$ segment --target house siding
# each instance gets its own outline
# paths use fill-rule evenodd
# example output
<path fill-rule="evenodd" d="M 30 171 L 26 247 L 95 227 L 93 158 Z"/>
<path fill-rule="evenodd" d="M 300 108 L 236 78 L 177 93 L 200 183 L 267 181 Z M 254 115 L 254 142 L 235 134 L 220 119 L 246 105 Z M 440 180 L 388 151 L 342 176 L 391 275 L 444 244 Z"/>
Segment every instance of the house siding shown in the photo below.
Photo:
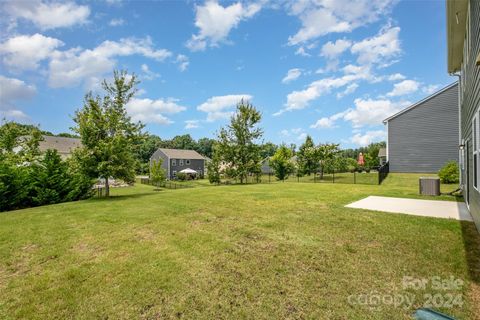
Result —
<path fill-rule="evenodd" d="M 190 164 L 187 165 L 186 162 L 187 159 L 176 159 L 176 164 L 174 167 L 172 163 L 174 159 L 171 159 L 170 160 L 170 179 L 173 179 L 174 177 L 173 171 L 179 172 L 180 171 L 189 168 L 194 170 L 200 173 L 199 175 L 203 178 L 205 167 L 205 160 L 195 159 L 190 159 Z M 179 165 L 179 160 L 181 160 L 185 161 L 183 165 Z"/>
<path fill-rule="evenodd" d="M 473 157 L 472 128 L 471 124 L 474 116 L 479 111 L 480 101 L 480 67 L 475 65 L 476 58 L 480 51 L 480 14 L 480 1 L 469 1 L 469 15 L 467 27 L 468 31 L 466 40 L 471 45 L 468 51 L 464 50 L 463 62 L 461 76 L 462 79 L 460 89 L 461 131 L 462 138 L 468 146 L 469 153 L 468 162 L 464 164 L 468 169 L 469 179 L 466 178 L 467 170 L 463 171 L 463 186 L 465 191 L 469 194 L 464 196 L 469 198 L 469 206 L 471 214 L 479 230 L 480 230 L 480 193 L 473 188 Z M 464 184 L 468 181 L 468 187 Z"/>
<path fill-rule="evenodd" d="M 437 172 L 446 162 L 453 160 L 458 161 L 459 130 L 458 109 L 458 84 L 449 88 L 388 121 L 388 159 L 391 172 L 406 172 L 429 173 Z"/>

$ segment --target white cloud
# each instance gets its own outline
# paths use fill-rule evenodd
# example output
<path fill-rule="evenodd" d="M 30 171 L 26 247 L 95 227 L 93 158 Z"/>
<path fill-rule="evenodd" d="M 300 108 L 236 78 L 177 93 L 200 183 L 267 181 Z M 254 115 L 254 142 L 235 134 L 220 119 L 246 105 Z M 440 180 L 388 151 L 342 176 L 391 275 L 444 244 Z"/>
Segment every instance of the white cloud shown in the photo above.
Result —
<path fill-rule="evenodd" d="M 146 98 L 142 99 L 134 98 L 126 105 L 126 109 L 128 113 L 132 118 L 133 121 L 141 121 L 146 123 L 169 124 L 173 122 L 163 114 L 172 114 L 182 112 L 187 108 L 178 104 L 177 105 L 178 100 L 173 98 L 163 99 L 158 99 L 154 100 Z"/>
<path fill-rule="evenodd" d="M 357 83 L 353 83 L 349 85 L 348 85 L 346 89 L 343 92 L 337 93 L 337 97 L 338 99 L 342 98 L 347 95 L 354 93 L 359 86 Z"/>
<path fill-rule="evenodd" d="M 181 72 L 185 71 L 188 68 L 189 64 L 189 59 L 186 55 L 180 54 L 178 54 L 176 60 L 176 61 L 179 65 L 178 67 Z"/>
<path fill-rule="evenodd" d="M 318 80 L 311 83 L 306 89 L 298 91 L 294 91 L 287 95 L 287 101 L 283 109 L 273 115 L 277 116 L 287 111 L 300 110 L 308 106 L 310 102 L 325 94 L 330 93 L 332 89 L 337 89 L 349 85 L 358 80 L 367 80 L 372 78 L 368 68 L 359 68 L 357 69 L 347 71 L 355 71 L 355 73 L 349 73 L 337 78 L 331 77 Z M 352 86 L 350 90 L 355 89 Z"/>
<path fill-rule="evenodd" d="M 411 103 L 407 101 L 404 101 L 395 103 L 387 99 L 374 100 L 372 99 L 362 99 L 358 98 L 354 100 L 355 107 L 347 111 L 343 116 L 344 120 L 352 122 L 353 127 L 360 127 L 366 125 L 380 125 L 384 119 L 399 111 Z"/>
<path fill-rule="evenodd" d="M 315 124 L 311 125 L 311 128 L 330 128 L 335 126 L 336 121 L 341 119 L 350 122 L 354 128 L 359 128 L 365 126 L 370 126 L 381 125 L 383 120 L 396 113 L 411 104 L 409 101 L 393 102 L 387 99 L 381 99 L 377 100 L 356 98 L 354 101 L 355 107 L 346 110 L 328 117 L 320 118 Z"/>
<path fill-rule="evenodd" d="M 350 32 L 359 27 L 375 21 L 389 12 L 396 0 L 360 0 L 356 1 L 344 0 L 327 1 L 305 0 L 303 1 L 290 1 L 287 7 L 289 14 L 297 16 L 301 20 L 302 26 L 299 31 L 288 39 L 289 45 L 295 45 L 307 42 L 315 39 L 321 36 L 331 33 Z"/>
<path fill-rule="evenodd" d="M 406 77 L 403 75 L 399 73 L 394 73 L 396 74 L 389 75 L 387 78 L 387 80 L 391 81 L 395 81 L 404 80 Z"/>
<path fill-rule="evenodd" d="M 115 18 L 111 20 L 110 19 L 109 25 L 114 27 L 116 26 L 120 26 L 124 25 L 125 21 L 123 19 L 119 18 Z"/>
<path fill-rule="evenodd" d="M 390 97 L 399 96 L 410 94 L 415 92 L 419 89 L 420 83 L 416 81 L 412 80 L 404 80 L 400 82 L 395 84 L 393 90 L 388 93 L 387 92 L 387 96 L 392 96 Z"/>
<path fill-rule="evenodd" d="M 207 121 L 211 122 L 216 120 L 223 119 L 228 119 L 233 113 L 233 109 L 242 99 L 247 100 L 251 100 L 253 96 L 246 94 L 241 94 L 237 95 L 233 95 L 215 96 L 210 98 L 206 101 L 197 107 L 197 110 L 207 113 Z"/>
<path fill-rule="evenodd" d="M 280 131 L 280 136 L 286 140 L 286 142 L 303 141 L 306 139 L 307 134 L 303 128 L 295 128 L 291 129 L 284 129 Z"/>
<path fill-rule="evenodd" d="M 386 132 L 383 130 L 377 130 L 375 131 L 367 131 L 365 134 L 357 133 L 350 138 L 350 141 L 355 144 L 359 146 L 366 146 L 373 142 L 383 141 L 386 137 Z"/>
<path fill-rule="evenodd" d="M 293 69 L 288 70 L 287 75 L 282 79 L 282 83 L 287 83 L 293 81 L 297 79 L 301 76 L 302 72 L 301 69 L 297 68 L 293 68 Z"/>
<path fill-rule="evenodd" d="M 193 51 L 198 51 L 205 50 L 207 46 L 218 46 L 218 44 L 227 40 L 228 35 L 233 28 L 237 27 L 242 20 L 246 20 L 252 17 L 261 9 L 261 5 L 253 3 L 248 5 L 245 5 L 240 2 L 234 3 L 226 7 L 219 5 L 217 1 L 209 0 L 203 5 L 196 5 L 196 14 L 195 25 L 199 30 L 198 34 L 194 34 L 186 44 L 189 49 Z"/>
<path fill-rule="evenodd" d="M 325 57 L 329 59 L 334 59 L 336 58 L 350 47 L 352 43 L 351 42 L 350 40 L 343 39 L 339 39 L 334 42 L 330 41 L 323 45 L 320 52 L 321 56 Z"/>
<path fill-rule="evenodd" d="M 160 74 L 154 72 L 150 70 L 150 69 L 147 64 L 142 64 L 141 67 L 141 69 L 144 73 L 145 74 L 141 77 L 147 80 L 152 80 L 156 78 L 160 77 Z"/>
<path fill-rule="evenodd" d="M 0 113 L 2 117 L 18 119 L 27 117 L 21 110 L 18 110 L 14 103 L 19 100 L 25 100 L 30 99 L 36 94 L 36 90 L 35 86 L 26 84 L 24 81 L 18 79 L 12 78 L 8 78 L 0 75 Z"/>
<path fill-rule="evenodd" d="M 307 57 L 311 56 L 305 49 L 302 45 L 301 47 L 300 47 L 295 51 L 295 55 L 298 55 Z"/>
<path fill-rule="evenodd" d="M 438 85 L 427 85 L 422 88 L 422 91 L 426 94 L 430 95 L 436 92 L 441 87 Z"/>
<path fill-rule="evenodd" d="M 16 70 L 32 70 L 38 68 L 39 62 L 48 58 L 58 47 L 63 46 L 63 42 L 55 38 L 47 37 L 37 33 L 33 35 L 21 35 L 10 38 L 0 45 L 0 54 L 3 55 L 3 62 L 9 69 Z"/>
<path fill-rule="evenodd" d="M 51 54 L 51 59 L 49 65 L 49 78 L 48 82 L 51 87 L 65 87 L 74 86 L 84 81 L 88 84 L 95 84 L 102 78 L 105 73 L 110 72 L 116 64 L 115 57 L 135 55 L 136 54 L 159 61 L 162 61 L 173 54 L 165 49 L 155 49 L 150 38 L 148 37 L 143 39 L 129 38 L 120 39 L 118 42 L 107 40 L 94 49 L 87 49 L 75 48 L 65 51 L 56 51 Z"/>
<path fill-rule="evenodd" d="M 24 19 L 30 21 L 35 25 L 42 30 L 46 30 L 63 27 L 70 27 L 78 24 L 82 24 L 86 23 L 90 13 L 89 7 L 84 5 L 78 5 L 71 1 L 65 2 L 33 0 L 27 1 L 9 1 L 3 6 L 12 19 Z"/>
<path fill-rule="evenodd" d="M 378 64 L 382 67 L 392 64 L 394 62 L 394 58 L 398 57 L 401 53 L 400 41 L 398 37 L 400 31 L 400 27 L 394 27 L 386 26 L 380 30 L 380 31 L 377 35 L 352 44 L 351 50 L 352 54 L 357 54 L 358 56 L 357 62 L 362 65 L 365 64 Z"/>
<path fill-rule="evenodd" d="M 199 128 L 200 126 L 200 121 L 198 120 L 186 120 L 185 123 L 185 127 L 183 128 L 188 129 L 192 129 Z"/>

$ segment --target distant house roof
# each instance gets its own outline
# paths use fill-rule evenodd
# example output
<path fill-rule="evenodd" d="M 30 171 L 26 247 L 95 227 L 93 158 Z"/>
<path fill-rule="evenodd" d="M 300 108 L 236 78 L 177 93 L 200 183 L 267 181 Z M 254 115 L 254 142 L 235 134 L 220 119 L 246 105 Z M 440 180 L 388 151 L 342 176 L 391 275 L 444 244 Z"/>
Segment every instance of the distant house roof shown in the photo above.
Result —
<path fill-rule="evenodd" d="M 39 148 L 41 152 L 45 152 L 46 150 L 51 149 L 57 150 L 58 154 L 69 154 L 75 149 L 82 146 L 81 140 L 77 138 L 58 137 L 52 136 L 45 136 L 44 134 L 43 139 L 44 140 L 39 142 Z"/>
<path fill-rule="evenodd" d="M 163 153 L 169 158 L 178 159 L 190 159 L 205 160 L 205 157 L 201 155 L 197 152 L 195 150 L 191 150 L 173 149 L 160 148 L 159 150 Z"/>
<path fill-rule="evenodd" d="M 378 157 L 386 157 L 386 148 L 380 148 L 378 153 Z"/>
<path fill-rule="evenodd" d="M 393 119 L 414 108 L 433 98 L 451 88 L 458 85 L 458 82 L 455 82 L 451 84 L 432 94 L 412 105 L 389 117 L 384 120 L 383 121 L 384 124 Z"/>

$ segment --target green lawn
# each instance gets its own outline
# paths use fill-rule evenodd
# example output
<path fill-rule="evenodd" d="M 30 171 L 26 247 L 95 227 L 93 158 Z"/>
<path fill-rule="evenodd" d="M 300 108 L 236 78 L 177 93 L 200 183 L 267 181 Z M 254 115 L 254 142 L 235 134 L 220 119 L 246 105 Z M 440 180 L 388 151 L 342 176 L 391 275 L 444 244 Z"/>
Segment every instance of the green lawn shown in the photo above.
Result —
<path fill-rule="evenodd" d="M 409 319 L 414 309 L 423 305 L 426 294 L 459 294 L 464 304 L 440 309 L 461 319 L 475 319 L 480 313 L 480 239 L 473 223 L 348 209 L 343 205 L 370 195 L 418 197 L 417 175 L 390 175 L 383 185 L 312 183 L 281 183 L 222 186 L 154 191 L 153 187 L 139 184 L 132 188 L 114 189 L 112 199 L 97 199 L 0 213 L 0 319 L 108 319 L 162 319 L 166 318 L 209 319 L 265 318 L 276 319 Z M 446 279 L 452 276 L 465 282 L 460 290 L 446 291 L 429 287 L 420 290 L 404 289 L 401 282 L 404 276 L 431 279 L 434 275 Z M 414 297 L 414 304 L 410 307 L 381 303 L 375 306 L 348 302 L 351 294 L 354 298 L 369 295 Z M 450 196 L 442 196 L 443 199 L 456 200 Z"/>

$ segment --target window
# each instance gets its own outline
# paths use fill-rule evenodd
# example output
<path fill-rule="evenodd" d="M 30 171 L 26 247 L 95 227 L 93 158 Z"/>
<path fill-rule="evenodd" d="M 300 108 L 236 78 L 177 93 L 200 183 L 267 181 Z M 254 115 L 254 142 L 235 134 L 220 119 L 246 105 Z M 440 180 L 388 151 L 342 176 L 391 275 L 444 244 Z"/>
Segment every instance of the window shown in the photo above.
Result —
<path fill-rule="evenodd" d="M 179 166 L 183 166 L 184 165 L 184 161 L 185 160 L 181 159 L 179 161 Z"/>
<path fill-rule="evenodd" d="M 479 164 L 480 159 L 479 152 L 480 154 L 479 127 L 479 112 L 477 111 L 472 121 L 472 142 L 473 160 L 472 158 L 473 166 L 473 177 L 472 181 L 473 183 L 473 187 L 478 190 L 478 186 Z"/>
<path fill-rule="evenodd" d="M 176 177 L 177 173 L 177 171 L 175 170 L 173 170 L 173 177 Z"/>
<path fill-rule="evenodd" d="M 186 160 L 185 161 L 186 165 L 190 165 L 190 160 L 188 159 Z"/>
<path fill-rule="evenodd" d="M 172 166 L 176 166 L 176 159 L 172 159 Z"/>

